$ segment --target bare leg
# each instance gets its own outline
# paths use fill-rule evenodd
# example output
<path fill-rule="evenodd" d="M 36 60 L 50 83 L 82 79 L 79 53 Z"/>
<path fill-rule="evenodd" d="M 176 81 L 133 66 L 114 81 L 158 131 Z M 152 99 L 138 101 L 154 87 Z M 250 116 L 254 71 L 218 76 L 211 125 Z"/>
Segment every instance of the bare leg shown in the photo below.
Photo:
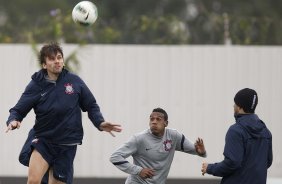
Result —
<path fill-rule="evenodd" d="M 28 175 L 28 179 L 27 184 L 40 184 L 42 179 L 44 175 L 48 169 L 49 167 L 48 163 L 44 160 L 40 153 L 35 149 L 34 149 L 31 155 L 29 164 Z"/>

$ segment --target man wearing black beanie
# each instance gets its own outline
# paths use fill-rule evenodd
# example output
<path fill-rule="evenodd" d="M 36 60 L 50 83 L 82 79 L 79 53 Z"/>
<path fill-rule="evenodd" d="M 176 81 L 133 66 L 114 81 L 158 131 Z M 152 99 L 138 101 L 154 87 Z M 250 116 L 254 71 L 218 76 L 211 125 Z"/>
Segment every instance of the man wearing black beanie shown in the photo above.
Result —
<path fill-rule="evenodd" d="M 222 177 L 221 184 L 266 184 L 267 173 L 267 169 L 271 166 L 273 157 L 272 148 L 272 135 L 262 120 L 254 113 L 258 102 L 258 96 L 255 90 L 247 88 L 243 89 L 238 91 L 234 98 L 234 114 L 236 123 L 231 126 L 230 127 L 226 135 L 224 153 L 224 160 L 220 162 L 212 164 L 204 163 L 202 165 L 202 174 L 213 174 L 211 175 Z"/>

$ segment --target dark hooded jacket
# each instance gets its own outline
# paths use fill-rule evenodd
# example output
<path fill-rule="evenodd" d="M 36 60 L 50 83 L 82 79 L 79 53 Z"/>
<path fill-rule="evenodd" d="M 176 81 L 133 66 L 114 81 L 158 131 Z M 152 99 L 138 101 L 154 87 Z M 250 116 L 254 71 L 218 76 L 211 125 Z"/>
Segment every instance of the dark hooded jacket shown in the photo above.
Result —
<path fill-rule="evenodd" d="M 22 121 L 33 107 L 36 117 L 34 127 L 33 127 L 36 137 L 46 139 L 49 143 L 64 144 L 82 144 L 83 135 L 82 118 L 81 111 L 88 111 L 88 116 L 97 129 L 104 120 L 99 107 L 93 95 L 82 79 L 64 69 L 59 76 L 56 82 L 48 81 L 45 76 L 47 75 L 46 70 L 43 69 L 33 75 L 31 81 L 26 88 L 20 99 L 14 107 L 10 109 L 10 115 L 7 121 L 7 125 L 13 120 Z"/>
<path fill-rule="evenodd" d="M 226 135 L 225 141 L 224 156 L 224 160 L 221 162 L 213 164 L 209 164 L 207 169 L 207 173 L 212 175 L 217 176 L 223 177 L 221 183 L 224 184 L 266 184 L 267 173 L 267 169 L 271 166 L 273 158 L 272 151 L 272 137 L 271 132 L 267 128 L 265 124 L 259 118 L 256 114 L 243 114 L 235 116 L 236 123 L 231 126 L 228 131 Z"/>

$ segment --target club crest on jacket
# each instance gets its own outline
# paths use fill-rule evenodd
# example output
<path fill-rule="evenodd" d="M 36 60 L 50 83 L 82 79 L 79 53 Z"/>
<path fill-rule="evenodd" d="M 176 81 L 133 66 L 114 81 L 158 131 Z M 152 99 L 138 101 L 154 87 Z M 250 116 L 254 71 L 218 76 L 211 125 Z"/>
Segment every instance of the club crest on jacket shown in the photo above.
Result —
<path fill-rule="evenodd" d="M 74 92 L 74 90 L 72 84 L 68 83 L 67 83 L 63 86 L 65 86 L 65 93 L 68 94 L 73 94 Z"/>
<path fill-rule="evenodd" d="M 172 140 L 166 140 L 163 142 L 165 151 L 170 151 L 172 148 Z"/>

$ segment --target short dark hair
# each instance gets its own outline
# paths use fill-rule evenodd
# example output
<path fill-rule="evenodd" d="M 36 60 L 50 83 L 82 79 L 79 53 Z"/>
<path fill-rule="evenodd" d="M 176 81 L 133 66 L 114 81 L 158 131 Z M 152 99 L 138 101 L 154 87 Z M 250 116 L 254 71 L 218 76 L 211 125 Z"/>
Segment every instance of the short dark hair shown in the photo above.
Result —
<path fill-rule="evenodd" d="M 155 108 L 155 110 L 154 108 L 152 112 L 158 112 L 163 114 L 164 116 L 165 121 L 168 121 L 168 116 L 165 110 L 161 108 Z"/>
<path fill-rule="evenodd" d="M 41 65 L 46 62 L 46 57 L 49 57 L 53 55 L 58 53 L 59 52 L 63 57 L 63 52 L 61 47 L 60 46 L 57 42 L 51 42 L 51 43 L 44 45 L 41 49 L 39 54 L 39 58 L 38 56 Z"/>

